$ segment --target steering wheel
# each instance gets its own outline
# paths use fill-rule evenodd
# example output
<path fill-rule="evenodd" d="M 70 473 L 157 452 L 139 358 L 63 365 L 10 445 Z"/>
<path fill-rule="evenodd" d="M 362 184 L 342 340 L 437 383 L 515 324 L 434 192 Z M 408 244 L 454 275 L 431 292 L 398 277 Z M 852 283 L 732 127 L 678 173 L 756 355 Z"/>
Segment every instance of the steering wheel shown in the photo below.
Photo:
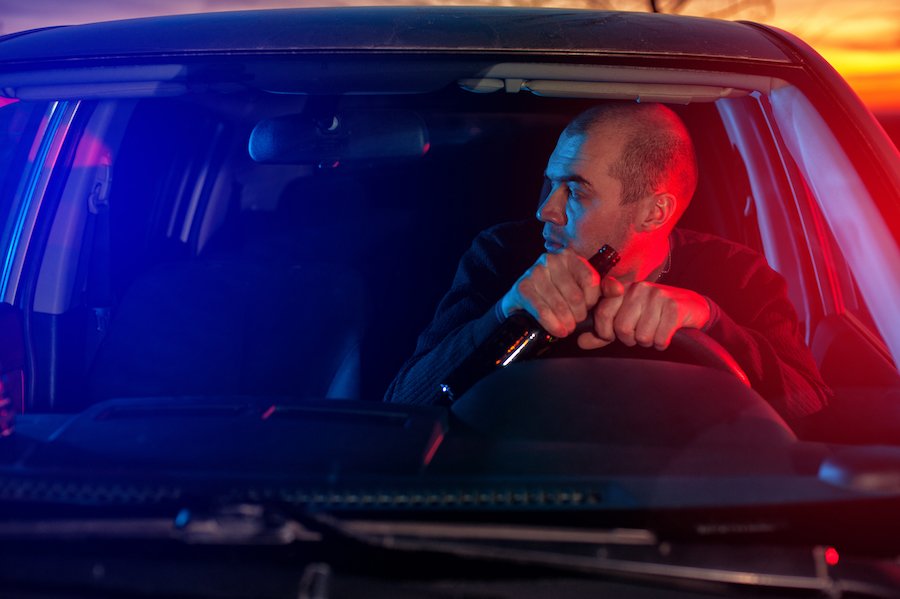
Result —
<path fill-rule="evenodd" d="M 687 363 L 711 368 L 731 374 L 747 387 L 751 387 L 749 378 L 734 357 L 717 341 L 701 330 L 692 328 L 682 328 L 675 333 L 668 348 L 664 351 L 639 346 L 629 347 L 617 342 L 613 347 L 617 347 L 622 357 L 638 357 L 646 359 L 664 360 Z M 589 320 L 581 323 L 575 333 L 588 331 L 592 328 Z"/>
<path fill-rule="evenodd" d="M 746 386 L 751 387 L 749 378 L 733 356 L 722 345 L 705 333 L 697 329 L 684 328 L 677 331 L 673 337 L 669 349 L 664 352 L 660 352 L 660 359 L 666 359 L 666 353 L 670 351 L 674 353 L 676 359 L 680 355 L 685 357 L 684 361 L 724 371 L 734 376 Z"/>
<path fill-rule="evenodd" d="M 614 356 L 586 352 L 584 356 L 525 361 L 498 370 L 477 383 L 450 406 L 454 417 L 467 430 L 492 437 L 589 442 L 599 440 L 628 447 L 636 444 L 686 447 L 691 444 L 740 440 L 761 444 L 782 443 L 795 438 L 793 432 L 768 403 L 751 388 L 746 374 L 727 350 L 705 333 L 692 329 L 681 329 L 673 338 L 669 348 L 662 352 L 649 348 L 620 346 Z"/>

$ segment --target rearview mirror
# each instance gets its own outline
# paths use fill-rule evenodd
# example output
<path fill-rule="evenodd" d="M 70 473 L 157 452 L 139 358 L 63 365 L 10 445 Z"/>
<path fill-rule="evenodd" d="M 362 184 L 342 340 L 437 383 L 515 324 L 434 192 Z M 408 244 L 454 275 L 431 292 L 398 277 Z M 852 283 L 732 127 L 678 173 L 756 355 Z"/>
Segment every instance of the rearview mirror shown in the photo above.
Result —
<path fill-rule="evenodd" d="M 249 139 L 249 153 L 255 162 L 273 164 L 304 164 L 335 166 L 345 163 L 359 163 L 414 159 L 425 155 L 429 148 L 429 136 L 423 119 L 414 112 L 395 110 L 373 110 L 369 111 L 345 111 L 325 118 L 304 114 L 296 114 L 261 120 L 254 128 Z"/>

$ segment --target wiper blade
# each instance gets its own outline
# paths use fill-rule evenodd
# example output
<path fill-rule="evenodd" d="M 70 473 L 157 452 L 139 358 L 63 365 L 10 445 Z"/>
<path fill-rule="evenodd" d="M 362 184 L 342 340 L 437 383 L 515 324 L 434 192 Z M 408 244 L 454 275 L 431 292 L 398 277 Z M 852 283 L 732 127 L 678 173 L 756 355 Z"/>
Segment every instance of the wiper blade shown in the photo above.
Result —
<path fill-rule="evenodd" d="M 258 505 L 243 504 L 227 507 L 210 514 L 196 514 L 186 509 L 180 511 L 175 518 L 158 517 L 106 518 L 59 518 L 0 521 L 0 539 L 114 540 L 119 539 L 136 540 L 176 540 L 191 544 L 228 545 L 285 545 L 296 542 L 317 542 L 321 540 L 320 534 L 307 528 L 295 520 L 282 517 Z"/>
<path fill-rule="evenodd" d="M 334 526 L 338 522 L 337 527 L 343 532 L 351 536 L 383 536 L 440 540 L 475 541 L 475 540 L 591 544 L 642 545 L 655 545 L 657 541 L 656 537 L 651 531 L 640 529 L 622 529 L 600 530 L 545 526 L 534 526 L 479 524 L 460 525 L 432 522 L 361 520 L 337 521 L 329 517 L 320 517 L 316 520 L 329 522 Z"/>
<path fill-rule="evenodd" d="M 480 559 L 633 580 L 656 581 L 669 584 L 686 583 L 726 584 L 735 586 L 815 591 L 834 598 L 845 592 L 874 597 L 895 597 L 897 589 L 864 580 L 836 579 L 827 561 L 824 547 L 765 547 L 740 545 L 678 546 L 658 541 L 653 531 L 638 529 L 620 529 L 604 530 L 471 523 L 452 525 L 428 522 L 353 520 L 342 520 L 326 515 L 317 515 L 314 519 L 341 536 L 384 549 L 442 554 L 469 559 Z"/>

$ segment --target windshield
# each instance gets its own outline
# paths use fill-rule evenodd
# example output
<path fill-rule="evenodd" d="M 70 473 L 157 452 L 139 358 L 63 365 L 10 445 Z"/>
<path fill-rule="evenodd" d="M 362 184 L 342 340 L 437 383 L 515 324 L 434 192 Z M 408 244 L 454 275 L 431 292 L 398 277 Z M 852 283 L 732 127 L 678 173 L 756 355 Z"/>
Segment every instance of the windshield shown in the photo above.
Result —
<path fill-rule="evenodd" d="M 369 546 L 451 553 L 458 560 L 492 558 L 593 571 L 582 547 L 611 546 L 598 571 L 682 577 L 688 570 L 628 570 L 670 540 L 817 547 L 804 583 L 791 578 L 795 570 L 770 571 L 778 587 L 819 588 L 815 571 L 831 545 L 890 554 L 890 541 L 820 524 L 873 508 L 869 502 L 842 513 L 835 505 L 895 497 L 898 431 L 895 306 L 879 292 L 878 273 L 891 268 L 897 251 L 862 174 L 849 161 L 845 131 L 834 132 L 793 82 L 779 80 L 778 91 L 697 86 L 664 68 L 604 72 L 623 81 L 569 81 L 539 62 L 517 65 L 533 82 L 513 90 L 514 76 L 476 77 L 487 69 L 461 59 L 436 74 L 421 66 L 394 84 L 345 61 L 298 56 L 294 71 L 259 60 L 191 72 L 189 84 L 128 90 L 85 83 L 77 98 L 0 104 L 0 217 L 4 271 L 2 389 L 17 418 L 4 468 L 45 482 L 16 487 L 29 505 L 80 506 L 106 523 L 68 522 L 77 538 L 152 537 L 194 544 L 291 544 L 335 535 Z M 41 538 L 42 529 L 0 525 L 0 535 Z M 841 180 L 842 210 L 827 194 L 832 176 Z M 739 584 L 731 565 L 706 582 Z M 307 93 L 340 78 L 342 94 Z M 48 148 L 37 185 L 34 148 Z M 708 565 L 709 554 L 665 566 Z M 130 510 L 160 519 L 135 525 Z M 758 84 L 741 72 L 717 77 Z"/>

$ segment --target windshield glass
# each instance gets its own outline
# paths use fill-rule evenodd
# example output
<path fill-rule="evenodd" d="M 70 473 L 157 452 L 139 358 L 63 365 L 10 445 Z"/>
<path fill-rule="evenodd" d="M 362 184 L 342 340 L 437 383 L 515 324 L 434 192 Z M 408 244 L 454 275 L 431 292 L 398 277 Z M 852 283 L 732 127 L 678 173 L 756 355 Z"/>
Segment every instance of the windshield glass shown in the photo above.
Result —
<path fill-rule="evenodd" d="M 837 502 L 896 496 L 898 419 L 895 308 L 886 297 L 876 301 L 878 273 L 859 270 L 867 260 L 889 270 L 897 250 L 873 206 L 867 178 L 855 171 L 838 136 L 794 84 L 730 73 L 642 66 L 589 75 L 579 65 L 442 63 L 430 71 L 423 57 L 406 77 L 385 57 L 391 77 L 375 77 L 368 61 L 301 56 L 278 59 L 277 68 L 259 59 L 113 73 L 186 79 L 111 86 L 90 69 L 83 87 L 67 88 L 65 128 L 43 132 L 44 101 L 0 105 L 3 240 L 10 290 L 0 312 L 2 385 L 16 412 L 15 443 L 2 462 L 23 505 L 80 505 L 110 526 L 69 522 L 77 538 L 164 534 L 187 544 L 304 544 L 331 534 L 370 545 L 527 561 L 538 558 L 514 543 L 564 547 L 572 559 L 586 545 L 618 546 L 601 571 L 616 570 L 615 560 L 642 562 L 665 541 L 808 544 L 818 551 L 798 588 L 808 588 L 825 549 L 858 533 L 820 524 L 841 519 Z M 30 228 L 17 226 L 33 148 L 50 147 L 42 186 L 30 195 Z M 826 194 L 831 176 L 848 183 L 843 212 Z M 2 529 L 0 534 L 40 536 L 47 529 Z M 342 94 L 309 93 L 336 82 Z M 758 89 L 695 83 L 720 80 Z M 153 526 L 127 519 L 154 514 Z M 515 73 L 533 73 L 527 85 Z"/>
<path fill-rule="evenodd" d="M 60 153 L 56 170 L 72 172 L 52 225 L 34 293 L 35 319 L 84 321 L 85 334 L 52 333 L 40 343 L 72 348 L 36 370 L 60 371 L 35 388 L 31 403 L 73 412 L 115 398 L 238 396 L 382 401 L 446 407 L 494 369 L 526 357 L 650 359 L 717 367 L 757 392 L 789 428 L 821 410 L 833 393 L 821 362 L 831 346 L 823 340 L 820 357 L 810 353 L 832 308 L 822 297 L 846 292 L 860 277 L 819 262 L 820 244 L 834 238 L 810 235 L 810 218 L 824 224 L 817 205 L 799 209 L 786 199 L 822 185 L 810 170 L 776 172 L 775 153 L 792 149 L 792 137 L 762 136 L 773 109 L 766 98 L 743 96 L 678 105 L 482 92 L 466 79 L 426 93 L 319 97 L 251 91 L 101 101 L 79 108 L 83 130 L 70 153 Z M 498 332 L 508 317 L 525 318 L 558 342 L 525 351 Z M 3 107 L 9 137 L 26 139 L 38 104 L 16 103 Z M 703 359 L 681 339 L 692 334 L 720 345 Z M 651 393 L 670 389 L 669 375 L 647 376 Z M 592 258 L 605 245 L 617 259 L 604 269 Z M 25 154 L 10 143 L 3 158 L 10 167 Z M 886 351 L 876 329 L 861 320 L 866 336 Z"/>

